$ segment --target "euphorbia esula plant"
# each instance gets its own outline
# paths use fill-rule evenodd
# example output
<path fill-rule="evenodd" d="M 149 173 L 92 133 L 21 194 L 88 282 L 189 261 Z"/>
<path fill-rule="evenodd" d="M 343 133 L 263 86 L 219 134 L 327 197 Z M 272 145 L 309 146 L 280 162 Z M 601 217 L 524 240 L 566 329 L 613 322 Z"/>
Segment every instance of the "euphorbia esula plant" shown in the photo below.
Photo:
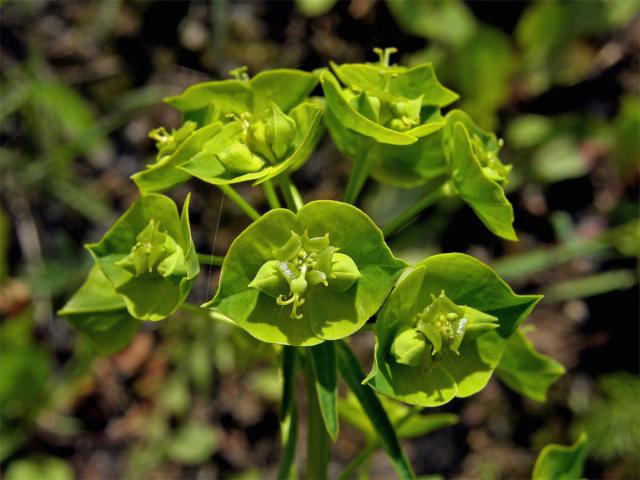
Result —
<path fill-rule="evenodd" d="M 298 477 L 295 459 L 297 438 L 296 373 L 300 369 L 307 379 L 309 417 L 306 478 L 326 478 L 330 441 L 337 439 L 341 417 L 378 437 L 343 471 L 343 479 L 358 469 L 378 446 L 383 447 L 400 478 L 415 476 L 397 438 L 414 436 L 456 422 L 452 416 L 416 415 L 418 407 L 432 407 L 482 391 L 496 369 L 509 387 L 535 400 L 543 400 L 550 385 L 564 372 L 562 366 L 537 352 L 518 327 L 540 299 L 539 295 L 518 295 L 488 266 L 469 256 L 455 253 L 435 255 L 412 265 L 394 255 L 385 240 L 442 196 L 457 196 L 469 205 L 491 232 L 514 241 L 513 211 L 503 191 L 510 169 L 497 157 L 503 142 L 479 127 L 462 110 L 442 111 L 459 97 L 438 82 L 430 63 L 410 68 L 389 64 L 394 49 L 377 50 L 379 62 L 337 65 L 310 73 L 286 69 L 263 72 L 250 79 L 245 68 L 232 71 L 234 78 L 195 85 L 166 101 L 183 113 L 184 123 L 176 129 L 155 128 L 150 134 L 158 150 L 156 161 L 132 177 L 142 194 L 98 242 L 87 246 L 96 262 L 86 281 L 61 311 L 78 330 L 88 335 L 102 354 L 111 354 L 127 345 L 141 322 L 166 319 L 182 307 L 237 325 L 261 341 L 281 345 L 283 382 L 281 413 L 283 449 L 278 478 Z M 174 200 L 160 194 L 194 177 L 220 188 L 253 222 L 234 240 L 224 258 L 197 254 L 191 237 L 186 199 L 180 215 Z M 343 200 L 316 200 L 305 205 L 290 175 L 310 160 L 326 126 L 338 149 L 354 163 Z M 423 191 L 422 198 L 381 229 L 355 204 L 368 177 L 380 182 Z M 200 307 L 185 302 L 198 274 L 198 259 L 223 267 L 215 297 Z M 366 378 L 346 339 L 364 328 L 375 331 L 375 353 L 372 372 Z M 262 215 L 231 186 L 245 181 L 263 190 L 270 210 Z M 340 376 L 351 391 L 349 401 L 339 400 L 338 389 Z M 309 96 L 320 83 L 325 98 Z M 400 407 L 395 400 L 413 405 Z"/>

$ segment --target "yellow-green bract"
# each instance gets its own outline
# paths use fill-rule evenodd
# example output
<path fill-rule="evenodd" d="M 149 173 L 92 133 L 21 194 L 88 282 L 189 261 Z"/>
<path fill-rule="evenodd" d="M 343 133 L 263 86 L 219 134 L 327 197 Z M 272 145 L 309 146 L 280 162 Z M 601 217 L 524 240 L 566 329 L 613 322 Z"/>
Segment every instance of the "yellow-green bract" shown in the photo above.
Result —
<path fill-rule="evenodd" d="M 308 346 L 345 337 L 357 331 L 381 306 L 406 263 L 394 257 L 384 241 L 381 231 L 363 212 L 353 206 L 339 202 L 322 200 L 309 203 L 300 209 L 297 214 L 285 209 L 275 209 L 267 213 L 241 233 L 232 244 L 224 260 L 218 292 L 206 306 L 235 322 L 255 337 L 266 342 L 300 346 Z M 304 265 L 310 266 L 301 274 Z M 276 262 L 284 263 L 280 269 Z"/>
<path fill-rule="evenodd" d="M 190 231 L 188 213 L 189 197 L 185 202 L 180 216 L 174 202 L 167 197 L 157 194 L 148 194 L 140 197 L 109 230 L 98 243 L 87 245 L 101 272 L 124 302 L 129 315 L 141 320 L 161 320 L 173 313 L 186 298 L 199 271 L 197 258 Z"/>
<path fill-rule="evenodd" d="M 265 110 L 256 115 L 246 114 L 231 121 L 202 145 L 201 150 L 178 168 L 191 175 L 212 184 L 228 184 L 254 180 L 254 184 L 259 184 L 285 172 L 296 170 L 304 163 L 314 150 L 323 132 L 322 116 L 323 106 L 320 101 L 305 101 L 293 108 L 288 115 L 281 111 L 275 103 Z"/>
<path fill-rule="evenodd" d="M 262 72 L 250 80 L 245 74 L 238 74 L 236 79 L 208 82 L 192 86 L 180 95 L 165 100 L 183 113 L 185 122 L 182 128 L 170 134 L 159 128 L 150 135 L 156 140 L 159 151 L 157 161 L 132 177 L 142 192 L 157 192 L 164 191 L 186 181 L 194 175 L 210 183 L 230 183 L 250 180 L 263 181 L 285 171 L 297 169 L 312 152 L 322 133 L 322 101 L 304 101 L 319 81 L 314 74 L 297 70 L 281 69 Z"/>
<path fill-rule="evenodd" d="M 490 231 L 503 238 L 510 240 L 518 240 L 512 225 L 514 220 L 513 209 L 502 190 L 511 167 L 503 165 L 497 155 L 501 147 L 501 142 L 492 134 L 481 130 L 463 111 L 455 110 L 446 115 L 447 122 L 443 132 L 444 152 L 448 162 L 450 171 L 450 182 L 453 192 L 467 203 Z"/>
<path fill-rule="evenodd" d="M 447 402 L 456 397 L 467 397 L 483 389 L 500 360 L 506 340 L 542 297 L 533 295 L 517 295 L 486 265 L 470 256 L 455 253 L 432 256 L 416 265 L 399 283 L 390 295 L 377 319 L 375 364 L 366 381 L 378 392 L 409 403 L 422 406 L 436 406 Z"/>

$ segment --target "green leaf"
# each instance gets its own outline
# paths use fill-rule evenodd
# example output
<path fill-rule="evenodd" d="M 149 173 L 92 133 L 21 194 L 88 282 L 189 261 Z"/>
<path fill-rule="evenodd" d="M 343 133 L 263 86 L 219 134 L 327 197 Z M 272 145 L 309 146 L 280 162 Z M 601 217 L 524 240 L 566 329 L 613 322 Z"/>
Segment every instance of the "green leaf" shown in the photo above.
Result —
<path fill-rule="evenodd" d="M 29 431 L 39 411 L 48 405 L 47 383 L 52 377 L 52 361 L 47 350 L 35 342 L 33 336 L 34 319 L 32 309 L 27 309 L 23 314 L 9 318 L 4 318 L 0 326 L 0 349 L 2 360 L 0 383 L 0 460 L 4 460 L 28 438 Z"/>
<path fill-rule="evenodd" d="M 427 2 L 416 0 L 393 0 L 386 4 L 395 18 L 405 31 L 431 40 L 435 40 L 454 47 L 460 46 L 465 43 L 475 30 L 476 24 L 473 14 L 463 1 L 455 0 L 434 0 Z"/>
<path fill-rule="evenodd" d="M 620 477 L 628 476 L 633 477 L 638 463 L 638 453 L 640 449 L 640 403 L 638 397 L 640 390 L 640 375 L 633 373 L 618 371 L 597 377 L 597 389 L 594 395 L 571 395 L 568 402 L 578 420 L 572 424 L 572 431 L 585 431 L 589 438 L 589 455 L 602 464 L 609 464 L 620 461 L 621 472 Z"/>
<path fill-rule="evenodd" d="M 66 316 L 70 323 L 79 331 L 88 336 L 99 352 L 103 355 L 110 355 L 120 350 L 130 343 L 138 330 L 140 323 L 128 313 L 124 298 L 118 294 L 98 266 L 94 264 L 85 282 L 58 313 L 59 315 Z"/>
<path fill-rule="evenodd" d="M 193 133 L 171 154 L 160 159 L 157 163 L 149 165 L 146 169 L 131 176 L 131 178 L 136 184 L 142 193 L 147 193 L 165 191 L 178 185 L 188 180 L 191 176 L 185 171 L 179 168 L 199 153 L 204 148 L 205 144 L 215 138 L 222 128 L 222 123 L 216 121 L 216 123 L 200 128 Z"/>
<path fill-rule="evenodd" d="M 325 426 L 330 437 L 335 442 L 338 436 L 339 431 L 338 410 L 338 387 L 337 368 L 335 346 L 335 342 L 325 342 L 310 348 L 310 357 L 315 374 L 316 382 L 316 388 L 320 409 Z"/>
<path fill-rule="evenodd" d="M 267 108 L 274 101 L 283 112 L 288 113 L 296 106 L 305 100 L 317 85 L 319 80 L 315 74 L 299 70 L 289 69 L 274 69 L 261 72 L 250 80 L 250 84 L 253 94 L 252 112 L 259 112 Z"/>
<path fill-rule="evenodd" d="M 259 73 L 249 81 L 235 80 L 225 80 L 202 83 L 191 86 L 181 95 L 166 98 L 165 101 L 175 108 L 185 113 L 197 111 L 214 105 L 222 116 L 231 113 L 239 115 L 245 112 L 259 112 L 268 107 L 270 103 L 274 102 L 286 113 L 308 96 L 318 83 L 318 79 L 314 74 L 298 70 L 288 69 L 275 69 Z"/>
<path fill-rule="evenodd" d="M 309 346 L 350 335 L 359 329 L 379 308 L 406 264 L 393 256 L 384 242 L 381 231 L 365 214 L 353 206 L 333 201 L 314 201 L 302 207 L 297 214 L 285 209 L 274 209 L 264 215 L 238 236 L 232 244 L 223 263 L 219 289 L 212 301 L 205 305 L 230 319 L 262 341 L 290 345 Z M 345 292 L 337 292 L 321 283 L 307 286 L 307 291 L 301 295 L 305 302 L 300 308 L 301 318 L 291 318 L 292 307 L 276 303 L 277 299 L 249 285 L 265 263 L 276 259 L 276 253 L 290 240 L 293 231 L 302 236 L 306 230 L 310 237 L 322 237 L 328 234 L 330 245 L 351 258 L 362 276 Z"/>
<path fill-rule="evenodd" d="M 297 478 L 297 473 L 295 467 L 295 455 L 297 439 L 298 426 L 296 400 L 295 398 L 296 388 L 297 353 L 294 347 L 284 346 L 282 352 L 282 374 L 283 378 L 282 395 L 280 411 L 280 421 L 281 443 L 283 447 L 278 473 L 276 478 L 281 479 Z"/>
<path fill-rule="evenodd" d="M 496 113 L 506 102 L 512 90 L 510 85 L 515 65 L 515 55 L 510 43 L 510 37 L 498 29 L 483 25 L 473 34 L 460 50 L 463 54 L 452 55 L 452 66 L 463 100 L 461 108 L 466 111 L 481 124 L 490 128 L 495 126 L 497 121 Z M 491 65 L 490 69 L 485 67 Z"/>
<path fill-rule="evenodd" d="M 344 128 L 352 130 L 362 135 L 373 138 L 378 142 L 396 145 L 408 145 L 413 143 L 418 139 L 416 137 L 384 127 L 360 114 L 355 110 L 345 96 L 341 87 L 333 75 L 328 72 L 324 72 L 321 76 L 321 81 L 327 104 L 327 108 L 331 109 L 334 116 Z"/>
<path fill-rule="evenodd" d="M 6 480 L 32 480 L 36 479 L 59 480 L 71 480 L 75 477 L 72 468 L 64 461 L 58 458 L 50 456 L 36 456 L 17 460 L 10 463 L 6 472 Z"/>
<path fill-rule="evenodd" d="M 382 445 L 399 477 L 403 479 L 411 479 L 415 477 L 410 464 L 400 445 L 394 428 L 376 394 L 367 386 L 362 384 L 363 376 L 359 362 L 345 342 L 341 341 L 336 344 L 340 372 L 346 384 L 355 395 L 374 428 Z"/>
<path fill-rule="evenodd" d="M 521 331 L 517 329 L 507 341 L 504 354 L 496 371 L 500 379 L 512 389 L 519 393 L 539 402 L 545 402 L 548 388 L 566 372 L 565 368 L 555 360 L 536 351 L 531 341 L 527 339 Z"/>
<path fill-rule="evenodd" d="M 396 427 L 396 431 L 399 438 L 417 438 L 444 427 L 456 424 L 459 420 L 457 415 L 447 413 L 437 414 L 420 414 L 416 412 L 406 421 L 398 426 L 398 422 L 405 418 L 410 412 L 410 407 L 383 396 L 378 396 L 390 420 Z M 346 398 L 339 398 L 338 403 L 340 417 L 345 421 L 362 432 L 369 439 L 376 438 L 376 432 L 368 417 L 352 393 L 348 393 Z"/>
<path fill-rule="evenodd" d="M 537 459 L 534 468 L 532 476 L 532 480 L 546 480 L 550 479 L 559 480 L 574 480 L 582 478 L 584 461 L 585 461 L 587 450 L 587 435 L 583 432 L 573 446 L 564 446 L 555 444 L 551 444 L 544 447 Z"/>
<path fill-rule="evenodd" d="M 101 270 L 116 291 L 124 300 L 129 314 L 140 320 L 161 320 L 172 314 L 185 300 L 199 271 L 197 257 L 188 226 L 188 212 L 189 196 L 185 201 L 180 217 L 175 203 L 167 197 L 157 194 L 148 194 L 140 197 L 109 230 L 98 243 L 87 245 Z"/>
<path fill-rule="evenodd" d="M 459 196 L 471 207 L 488 229 L 497 235 L 508 240 L 516 241 L 517 237 L 512 225 L 514 218 L 513 209 L 506 197 L 503 189 L 496 179 L 504 178 L 508 171 L 495 155 L 500 146 L 494 137 L 489 136 L 480 130 L 468 130 L 468 122 L 459 121 L 463 113 L 459 111 L 453 111 L 447 116 L 448 124 L 444 135 L 445 153 L 448 154 L 452 170 L 452 177 L 451 181 Z M 487 159 L 482 165 L 477 153 L 481 143 L 486 146 L 480 154 Z M 472 139 L 470 135 L 474 135 L 475 142 L 472 146 Z"/>
<path fill-rule="evenodd" d="M 177 462 L 190 465 L 198 465 L 207 461 L 218 448 L 218 440 L 215 432 L 208 424 L 192 422 L 184 425 L 179 428 L 172 437 L 168 446 L 167 454 L 170 459 Z"/>
<path fill-rule="evenodd" d="M 296 6 L 305 16 L 310 17 L 315 17 L 323 15 L 331 10 L 338 0 L 296 0 Z"/>
<path fill-rule="evenodd" d="M 240 114 L 251 110 L 252 96 L 251 88 L 248 82 L 237 80 L 223 80 L 196 84 L 188 88 L 180 95 L 164 98 L 165 102 L 182 112 L 188 112 L 202 109 L 211 105 L 215 105 L 223 114 L 230 113 Z"/>
<path fill-rule="evenodd" d="M 425 184 L 431 179 L 444 175 L 448 175 L 449 168 L 442 150 L 442 130 L 423 137 L 415 143 L 407 146 L 399 146 L 377 143 L 368 152 L 367 159 L 372 165 L 371 176 L 379 182 L 404 188 L 414 188 Z"/>
<path fill-rule="evenodd" d="M 456 93 L 443 86 L 438 80 L 431 64 L 425 64 L 410 68 L 396 66 L 388 67 L 372 64 L 345 64 L 339 65 L 331 63 L 332 68 L 340 80 L 350 88 L 359 91 L 367 91 L 384 96 L 395 96 L 410 99 L 421 98 L 422 106 L 429 106 L 444 107 L 456 101 L 459 97 Z M 391 81 L 387 82 L 385 75 L 381 75 L 381 72 L 388 72 L 392 77 Z"/>
<path fill-rule="evenodd" d="M 533 155 L 532 161 L 534 174 L 543 182 L 553 183 L 568 179 L 580 177 L 585 175 L 589 172 L 590 167 L 587 161 L 584 157 L 578 144 L 574 139 L 569 136 L 560 136 L 546 142 L 537 149 Z"/>
<path fill-rule="evenodd" d="M 374 367 L 367 378 L 368 383 L 380 393 L 412 404 L 431 407 L 443 404 L 455 397 L 467 397 L 483 389 L 501 358 L 505 342 L 519 324 L 530 312 L 541 297 L 533 295 L 516 295 L 502 279 L 486 265 L 470 256 L 453 253 L 432 256 L 421 262 L 399 283 L 389 297 L 378 317 L 376 329 L 376 347 Z M 418 366 L 400 364 L 392 353 L 395 337 L 407 327 L 416 328 L 424 334 L 428 347 L 441 351 Z M 432 314 L 434 308 L 438 318 L 463 309 L 465 321 L 456 325 L 458 340 L 445 348 L 445 343 L 435 343 L 437 332 L 428 330 L 427 316 Z M 445 300 L 457 305 L 438 313 L 447 304 Z M 443 304 L 436 307 L 436 300 Z"/>

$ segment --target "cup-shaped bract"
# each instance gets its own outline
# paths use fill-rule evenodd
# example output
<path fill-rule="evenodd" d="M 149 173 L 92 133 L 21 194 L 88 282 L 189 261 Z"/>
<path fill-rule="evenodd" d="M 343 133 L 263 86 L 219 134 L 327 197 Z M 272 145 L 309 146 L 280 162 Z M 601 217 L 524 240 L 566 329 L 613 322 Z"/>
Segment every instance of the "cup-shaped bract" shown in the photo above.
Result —
<path fill-rule="evenodd" d="M 332 134 L 339 137 L 340 131 L 345 129 L 373 139 L 378 142 L 396 145 L 408 145 L 414 143 L 417 139 L 440 129 L 444 124 L 438 110 L 459 98 L 455 93 L 441 86 L 430 63 L 411 68 L 394 65 L 389 66 L 389 55 L 396 49 L 376 50 L 380 57 L 379 64 L 331 64 L 333 70 L 345 87 L 341 86 L 335 77 L 329 72 L 325 72 L 320 76 L 330 116 L 329 128 Z"/>
<path fill-rule="evenodd" d="M 191 236 L 188 215 L 189 198 L 185 199 L 181 215 L 172 199 L 158 194 L 146 194 L 137 199 L 97 243 L 87 245 L 98 266 L 117 294 L 121 296 L 130 315 L 140 320 L 161 320 L 172 314 L 185 300 L 199 271 L 197 256 Z"/>
<path fill-rule="evenodd" d="M 90 339 L 100 353 L 106 355 L 113 354 L 128 344 L 138 330 L 140 322 L 132 317 L 128 311 L 123 297 L 116 292 L 113 286 L 102 272 L 98 266 L 94 264 L 85 282 L 57 314 L 65 316 L 72 325 Z"/>
<path fill-rule="evenodd" d="M 265 157 L 266 165 L 278 164 L 281 168 L 275 175 L 290 168 L 296 168 L 306 160 L 322 133 L 321 121 L 322 103 L 313 102 L 294 114 L 293 109 L 303 102 L 319 82 L 316 75 L 298 70 L 280 69 L 262 72 L 250 79 L 243 71 L 235 71 L 236 79 L 207 82 L 192 86 L 180 95 L 165 99 L 169 104 L 183 113 L 185 124 L 180 129 L 169 134 L 164 129 L 156 129 L 149 135 L 154 139 L 159 150 L 157 162 L 131 177 L 143 193 L 164 191 L 191 179 L 191 173 L 180 167 L 205 152 L 198 160 L 203 161 L 210 157 L 211 144 L 226 143 L 228 147 L 237 140 L 248 146 L 252 153 Z M 257 173 L 260 168 L 259 161 L 252 156 L 247 155 L 246 148 L 236 145 L 228 152 L 222 153 L 223 165 L 229 168 L 236 176 L 248 173 L 254 174 L 244 180 L 261 178 Z M 268 143 L 278 161 L 265 150 L 245 138 L 242 128 L 236 128 L 249 123 L 268 123 L 264 117 L 278 115 L 275 138 L 272 132 L 265 131 L 263 137 Z M 283 166 L 285 153 L 293 153 L 290 148 L 294 142 L 297 147 L 301 145 L 300 135 L 306 139 L 305 148 L 297 149 L 294 159 Z M 287 123 L 295 122 L 295 141 L 292 133 L 282 135 L 284 116 Z M 220 181 L 227 182 L 233 176 L 228 173 Z M 273 173 L 273 169 L 266 169 L 264 177 Z M 221 131 L 229 122 L 236 125 Z M 216 154 L 216 163 L 221 158 Z"/>
<path fill-rule="evenodd" d="M 455 397 L 467 397 L 482 389 L 499 363 L 505 347 L 505 342 L 519 324 L 530 312 L 541 297 L 533 295 L 516 295 L 496 273 L 483 263 L 467 255 L 454 253 L 432 256 L 416 265 L 395 287 L 378 316 L 376 324 L 376 345 L 374 366 L 366 381 L 380 393 L 416 405 L 431 407 L 443 404 Z"/>
<path fill-rule="evenodd" d="M 513 227 L 514 216 L 512 206 L 506 197 L 503 189 L 510 167 L 501 163 L 498 154 L 502 144 L 493 134 L 482 131 L 463 111 L 455 110 L 446 115 L 447 123 L 443 131 L 443 145 L 451 173 L 451 184 L 453 191 L 469 205 L 488 229 L 498 236 L 510 240 L 518 240 Z"/>
<path fill-rule="evenodd" d="M 323 106 L 321 102 L 309 100 L 301 103 L 286 114 L 274 103 L 258 114 L 245 114 L 234 119 L 203 145 L 199 153 L 178 168 L 190 175 L 212 184 L 228 184 L 254 180 L 254 184 L 259 184 L 285 172 L 290 172 L 300 167 L 313 152 L 323 132 L 322 114 Z"/>
<path fill-rule="evenodd" d="M 262 341 L 287 345 L 308 346 L 345 337 L 360 329 L 369 318 L 377 312 L 400 274 L 407 266 L 405 262 L 394 257 L 385 243 L 381 232 L 368 216 L 355 207 L 341 202 L 322 200 L 308 203 L 296 213 L 285 209 L 273 209 L 251 225 L 234 240 L 223 262 L 219 288 L 214 298 L 204 306 L 228 318 Z"/>

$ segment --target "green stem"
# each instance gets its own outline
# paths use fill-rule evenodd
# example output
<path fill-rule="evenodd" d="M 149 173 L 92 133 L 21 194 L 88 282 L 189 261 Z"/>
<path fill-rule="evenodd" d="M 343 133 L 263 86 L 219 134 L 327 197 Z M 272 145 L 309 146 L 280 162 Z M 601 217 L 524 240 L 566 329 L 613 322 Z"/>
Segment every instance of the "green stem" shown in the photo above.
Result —
<path fill-rule="evenodd" d="M 296 386 L 297 354 L 296 347 L 288 346 L 284 346 L 282 353 L 282 371 L 283 381 L 282 400 L 280 412 L 280 420 L 282 447 L 282 454 L 277 475 L 277 480 L 285 480 L 298 478 L 295 463 L 295 455 L 297 440 L 298 423 L 296 401 Z"/>
<path fill-rule="evenodd" d="M 218 185 L 218 188 L 236 204 L 248 217 L 254 221 L 260 219 L 260 214 L 234 189 L 229 185 Z"/>
<path fill-rule="evenodd" d="M 276 177 L 284 197 L 287 206 L 291 211 L 297 212 L 304 204 L 300 195 L 297 189 L 290 179 L 285 173 Z"/>
<path fill-rule="evenodd" d="M 270 180 L 268 180 L 264 182 L 263 181 L 262 185 L 267 201 L 271 209 L 281 208 L 281 204 L 276 192 L 275 188 Z"/>
<path fill-rule="evenodd" d="M 210 255 L 201 253 L 197 253 L 198 260 L 201 265 L 216 266 L 221 266 L 224 260 L 223 256 Z"/>
<path fill-rule="evenodd" d="M 196 305 L 185 302 L 179 308 L 183 311 L 196 314 L 210 319 L 217 320 L 230 325 L 237 327 L 237 324 L 236 324 L 228 318 L 214 312 L 214 311 L 206 309 Z"/>
<path fill-rule="evenodd" d="M 355 203 L 365 183 L 370 171 L 370 162 L 367 161 L 368 149 L 361 147 L 359 156 L 358 154 L 354 159 L 352 168 L 345 191 L 344 201 L 351 204 Z"/>
<path fill-rule="evenodd" d="M 328 466 L 330 451 L 329 437 L 326 429 L 324 423 L 318 400 L 315 375 L 309 358 L 307 357 L 304 362 L 305 368 L 305 377 L 308 393 L 308 422 L 307 463 L 307 468 L 306 475 L 309 480 L 317 480 L 326 479 L 328 474 Z"/>
<path fill-rule="evenodd" d="M 375 451 L 382 447 L 382 443 L 376 438 L 369 441 L 365 447 L 345 468 L 339 475 L 338 480 L 345 480 L 349 478 L 351 474 L 365 462 L 366 462 Z M 396 431 L 408 421 L 410 420 L 412 416 L 420 411 L 420 407 L 412 406 L 403 417 L 401 417 L 398 421 L 393 424 Z"/>
<path fill-rule="evenodd" d="M 354 394 L 358 400 L 364 413 L 366 414 L 374 428 L 378 439 L 379 439 L 400 479 L 414 480 L 415 475 L 409 462 L 400 445 L 396 431 L 381 403 L 377 395 L 371 387 L 362 383 L 364 376 L 358 360 L 349 347 L 342 339 L 335 342 L 338 355 L 338 364 L 341 375 L 348 387 Z"/>
<path fill-rule="evenodd" d="M 412 205 L 401 213 L 383 228 L 383 233 L 385 238 L 388 238 L 392 236 L 405 225 L 415 219 L 417 215 L 440 199 L 443 195 L 442 183 L 440 180 L 438 187 L 431 190 Z"/>

